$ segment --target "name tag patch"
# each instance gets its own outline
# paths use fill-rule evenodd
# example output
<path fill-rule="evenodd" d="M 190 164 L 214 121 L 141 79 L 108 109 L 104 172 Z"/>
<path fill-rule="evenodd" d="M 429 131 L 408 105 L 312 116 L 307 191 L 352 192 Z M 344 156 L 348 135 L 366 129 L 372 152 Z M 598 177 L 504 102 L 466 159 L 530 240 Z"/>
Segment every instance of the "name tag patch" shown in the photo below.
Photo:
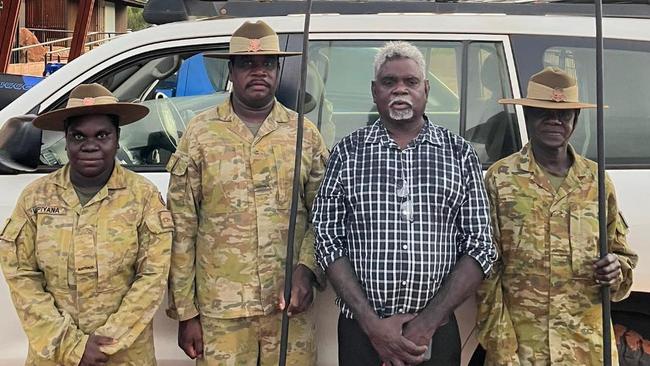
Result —
<path fill-rule="evenodd" d="M 66 209 L 62 207 L 44 206 L 39 206 L 32 208 L 32 209 L 35 214 L 59 215 L 65 215 L 66 211 Z"/>

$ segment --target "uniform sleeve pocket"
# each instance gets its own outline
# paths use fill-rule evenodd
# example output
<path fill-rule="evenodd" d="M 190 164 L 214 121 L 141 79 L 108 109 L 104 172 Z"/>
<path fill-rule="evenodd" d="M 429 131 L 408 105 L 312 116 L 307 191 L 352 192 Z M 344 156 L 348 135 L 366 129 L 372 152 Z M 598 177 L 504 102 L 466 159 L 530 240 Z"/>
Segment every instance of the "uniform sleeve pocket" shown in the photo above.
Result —
<path fill-rule="evenodd" d="M 3 226 L 0 236 L 0 240 L 15 243 L 16 240 L 26 222 L 26 219 L 18 218 L 11 218 L 6 220 L 5 224 Z"/>
<path fill-rule="evenodd" d="M 170 158 L 166 167 L 167 171 L 174 175 L 181 176 L 185 174 L 188 168 L 189 162 L 187 157 L 178 153 L 174 153 Z"/>
<path fill-rule="evenodd" d="M 145 219 L 145 223 L 149 231 L 154 234 L 159 234 L 173 231 L 174 227 L 172 216 L 170 212 L 166 210 L 162 210 L 156 215 L 150 215 Z"/>
<path fill-rule="evenodd" d="M 18 261 L 17 249 L 15 244 L 18 236 L 26 222 L 26 219 L 19 219 L 11 218 L 6 220 L 0 232 L 0 261 L 4 277 L 8 280 L 14 278 L 18 275 L 19 259 Z"/>

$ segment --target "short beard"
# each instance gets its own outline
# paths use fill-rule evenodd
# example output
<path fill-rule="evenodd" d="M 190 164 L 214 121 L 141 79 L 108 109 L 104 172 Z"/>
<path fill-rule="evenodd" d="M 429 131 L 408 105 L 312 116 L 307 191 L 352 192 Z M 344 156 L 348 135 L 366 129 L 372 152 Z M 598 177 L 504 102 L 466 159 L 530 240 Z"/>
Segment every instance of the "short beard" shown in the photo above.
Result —
<path fill-rule="evenodd" d="M 402 110 L 395 110 L 389 109 L 389 115 L 391 119 L 398 121 L 404 120 L 408 120 L 412 118 L 414 114 L 412 109 Z"/>
<path fill-rule="evenodd" d="M 389 117 L 396 121 L 408 120 L 412 118 L 414 114 L 413 109 L 413 104 L 409 99 L 401 97 L 397 97 L 390 100 L 389 105 Z M 411 108 L 404 110 L 394 110 L 390 108 L 395 102 L 400 102 L 407 103 Z"/>

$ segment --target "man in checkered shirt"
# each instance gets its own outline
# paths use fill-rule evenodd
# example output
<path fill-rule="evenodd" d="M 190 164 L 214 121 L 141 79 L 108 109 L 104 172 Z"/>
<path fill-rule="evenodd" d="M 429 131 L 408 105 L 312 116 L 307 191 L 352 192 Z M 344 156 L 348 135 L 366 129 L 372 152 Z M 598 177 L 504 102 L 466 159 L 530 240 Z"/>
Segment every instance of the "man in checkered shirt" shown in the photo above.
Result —
<path fill-rule="evenodd" d="M 424 114 L 429 89 L 422 52 L 407 42 L 388 42 L 377 54 L 374 67 L 375 77 L 371 89 L 380 117 L 373 125 L 361 129 L 342 139 L 333 149 L 324 179 L 314 203 L 313 220 L 316 237 L 317 260 L 327 274 L 339 296 L 337 303 L 341 309 L 339 321 L 339 365 L 456 365 L 460 363 L 460 340 L 453 310 L 474 293 L 497 257 L 492 243 L 488 201 L 484 188 L 480 163 L 474 150 L 466 140 L 430 122 Z"/>

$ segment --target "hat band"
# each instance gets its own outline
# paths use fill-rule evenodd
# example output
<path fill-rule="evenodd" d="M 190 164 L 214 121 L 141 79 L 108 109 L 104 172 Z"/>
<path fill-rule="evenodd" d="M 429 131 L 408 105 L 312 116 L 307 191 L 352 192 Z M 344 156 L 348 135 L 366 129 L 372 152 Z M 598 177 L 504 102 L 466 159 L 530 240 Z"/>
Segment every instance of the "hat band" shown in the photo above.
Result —
<path fill-rule="evenodd" d="M 91 106 L 96 105 L 117 103 L 118 99 L 114 97 L 110 96 L 99 96 L 97 97 L 75 98 L 69 98 L 66 108 L 87 106 Z"/>
<path fill-rule="evenodd" d="M 552 101 L 555 102 L 568 102 L 575 103 L 579 101 L 578 93 L 578 89 L 577 85 L 565 88 L 553 88 L 531 81 L 528 83 L 527 98 L 531 99 Z"/>
<path fill-rule="evenodd" d="M 269 35 L 258 39 L 233 36 L 230 41 L 230 53 L 245 53 L 268 52 L 268 51 L 275 52 L 279 52 L 279 40 L 277 35 Z"/>

